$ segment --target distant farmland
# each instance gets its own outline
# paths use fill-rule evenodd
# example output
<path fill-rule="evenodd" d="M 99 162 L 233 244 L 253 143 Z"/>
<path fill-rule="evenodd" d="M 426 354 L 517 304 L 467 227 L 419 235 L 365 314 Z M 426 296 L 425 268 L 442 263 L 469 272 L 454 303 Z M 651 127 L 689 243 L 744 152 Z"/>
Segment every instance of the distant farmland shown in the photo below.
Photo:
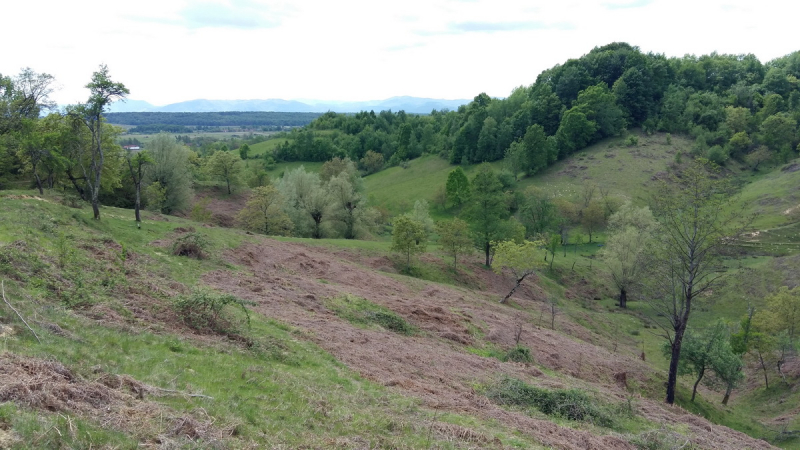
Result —
<path fill-rule="evenodd" d="M 119 113 L 107 113 L 105 116 L 108 122 L 117 125 L 144 127 L 162 126 L 167 127 L 266 127 L 298 127 L 307 125 L 323 113 L 287 112 L 199 112 L 195 113 L 189 112 L 121 112 Z"/>

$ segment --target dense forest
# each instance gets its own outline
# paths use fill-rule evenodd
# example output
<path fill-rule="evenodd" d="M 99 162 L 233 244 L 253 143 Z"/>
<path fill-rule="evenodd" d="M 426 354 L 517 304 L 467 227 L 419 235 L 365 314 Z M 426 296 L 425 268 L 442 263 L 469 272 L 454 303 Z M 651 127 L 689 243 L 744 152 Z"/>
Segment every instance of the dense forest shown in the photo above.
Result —
<path fill-rule="evenodd" d="M 231 111 L 229 112 L 199 112 L 195 113 L 179 112 L 130 112 L 108 113 L 104 116 L 109 123 L 120 125 L 149 126 L 157 126 L 169 125 L 189 127 L 204 126 L 221 127 L 225 126 L 270 127 L 296 127 L 305 126 L 320 115 L 320 113 L 276 112 L 243 112 Z M 166 129 L 157 131 L 162 131 L 173 132 Z"/>
<path fill-rule="evenodd" d="M 483 93 L 456 111 L 434 111 L 425 117 L 402 112 L 364 112 L 354 115 L 327 113 L 316 119 L 306 128 L 293 131 L 275 155 L 278 160 L 302 160 L 325 161 L 336 155 L 360 161 L 368 151 L 380 153 L 391 165 L 427 153 L 438 153 L 454 164 L 494 161 L 508 157 L 521 172 L 533 174 L 555 161 L 608 136 L 619 135 L 629 128 L 640 127 L 647 132 L 660 131 L 690 135 L 696 140 L 694 154 L 722 164 L 729 158 L 750 160 L 754 166 L 766 158 L 777 157 L 785 159 L 795 154 L 798 141 L 797 125 L 800 115 L 800 51 L 762 64 L 754 55 L 728 55 L 716 54 L 670 58 L 659 54 L 645 53 L 627 43 L 613 43 L 593 50 L 579 59 L 571 59 L 541 73 L 532 85 L 518 87 L 505 99 L 492 98 Z"/>

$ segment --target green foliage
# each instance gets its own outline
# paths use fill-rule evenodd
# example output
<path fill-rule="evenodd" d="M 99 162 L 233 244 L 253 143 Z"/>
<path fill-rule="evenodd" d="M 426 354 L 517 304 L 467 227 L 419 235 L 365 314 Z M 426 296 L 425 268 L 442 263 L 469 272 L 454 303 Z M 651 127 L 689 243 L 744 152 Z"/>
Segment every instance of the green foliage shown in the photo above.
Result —
<path fill-rule="evenodd" d="M 609 218 L 609 234 L 601 253 L 603 260 L 606 264 L 612 282 L 619 291 L 619 304 L 621 308 L 626 308 L 628 295 L 640 286 L 640 279 L 646 272 L 647 263 L 654 240 L 653 234 L 656 229 L 656 223 L 648 207 L 638 208 L 628 202 Z"/>
<path fill-rule="evenodd" d="M 254 306 L 255 303 L 241 299 L 233 295 L 216 292 L 208 288 L 201 287 L 195 289 L 192 293 L 178 298 L 175 302 L 176 310 L 187 325 L 197 330 L 204 331 L 210 331 L 225 334 L 236 333 L 240 327 L 235 323 L 236 319 L 226 311 L 231 307 L 239 309 L 244 313 L 246 326 L 250 328 L 250 314 L 247 306 Z"/>
<path fill-rule="evenodd" d="M 207 173 L 213 178 L 218 181 L 223 181 L 226 185 L 228 194 L 232 194 L 232 188 L 239 185 L 241 181 L 240 178 L 243 168 L 241 159 L 233 153 L 221 150 L 216 152 L 208 158 L 205 168 Z"/>
<path fill-rule="evenodd" d="M 770 332 L 776 335 L 782 332 L 786 333 L 790 341 L 794 343 L 800 338 L 800 286 L 790 289 L 786 286 L 781 286 L 777 291 L 765 299 L 766 304 L 766 308 L 755 316 L 754 321 L 757 327 Z"/>
<path fill-rule="evenodd" d="M 156 212 L 161 212 L 166 204 L 167 192 L 166 186 L 162 185 L 160 181 L 155 181 L 145 188 L 144 194 L 146 201 L 147 209 Z"/>
<path fill-rule="evenodd" d="M 446 185 L 446 194 L 448 202 L 455 206 L 461 206 L 470 199 L 470 193 L 471 191 L 470 184 L 464 172 L 461 167 L 457 167 L 448 174 Z"/>
<path fill-rule="evenodd" d="M 195 202 L 191 209 L 190 216 L 191 220 L 202 223 L 207 223 L 211 221 L 213 213 L 208 207 L 210 203 L 210 198 L 204 198 Z"/>
<path fill-rule="evenodd" d="M 202 234 L 194 232 L 190 232 L 178 237 L 174 242 L 172 246 L 172 254 L 179 256 L 183 256 L 196 259 L 205 259 L 209 256 L 208 252 L 210 248 L 210 243 L 206 236 Z"/>
<path fill-rule="evenodd" d="M 520 220 L 525 227 L 527 236 L 533 236 L 544 233 L 554 228 L 558 221 L 558 212 L 551 196 L 542 190 L 535 187 L 529 187 L 524 194 L 524 199 L 519 210 L 519 216 Z"/>
<path fill-rule="evenodd" d="M 614 424 L 612 417 L 605 411 L 596 405 L 596 402 L 584 393 L 576 389 L 565 390 L 561 389 L 551 390 L 535 387 L 513 378 L 505 378 L 496 385 L 489 388 L 486 393 L 487 397 L 499 404 L 504 405 L 518 406 L 526 408 L 536 408 L 544 414 L 570 420 L 589 422 L 597 426 L 610 427 Z"/>
<path fill-rule="evenodd" d="M 189 159 L 190 153 L 186 147 L 177 142 L 175 137 L 162 133 L 153 138 L 149 143 L 147 151 L 154 161 L 146 167 L 144 179 L 144 183 L 150 185 L 144 190 L 148 209 L 169 214 L 189 209 L 193 195 L 192 188 L 193 181 Z M 151 191 L 153 185 L 157 185 L 158 192 Z"/>
<path fill-rule="evenodd" d="M 243 228 L 267 235 L 271 235 L 286 236 L 291 235 L 292 227 L 292 222 L 288 215 L 284 212 L 285 206 L 283 197 L 275 186 L 265 186 L 257 187 L 253 189 L 244 207 L 237 215 L 237 221 Z"/>
<path fill-rule="evenodd" d="M 300 236 L 320 239 L 323 235 L 323 221 L 328 219 L 333 209 L 333 201 L 329 194 L 322 184 L 318 173 L 308 172 L 301 166 L 286 173 L 283 178 L 279 181 L 278 188 L 285 200 L 294 226 L 295 233 Z"/>
<path fill-rule="evenodd" d="M 354 324 L 365 326 L 377 325 L 387 330 L 400 334 L 407 335 L 411 335 L 415 333 L 415 329 L 401 317 L 389 309 L 371 302 L 366 299 L 348 294 L 345 294 L 334 297 L 325 300 L 325 305 L 330 309 L 338 316 Z"/>
<path fill-rule="evenodd" d="M 491 267 L 491 258 L 493 251 L 493 242 L 518 238 L 518 223 L 508 220 L 510 214 L 505 194 L 502 190 L 502 186 L 491 166 L 485 164 L 480 166 L 471 183 L 472 198 L 464 212 L 464 216 L 469 220 L 475 243 L 477 247 L 484 251 L 486 267 Z"/>
<path fill-rule="evenodd" d="M 453 268 L 457 270 L 457 262 L 459 256 L 468 254 L 472 252 L 472 238 L 470 234 L 468 223 L 457 218 L 447 221 L 441 221 L 436 224 L 436 231 L 439 236 L 439 244 L 446 253 L 454 258 Z"/>
<path fill-rule="evenodd" d="M 360 161 L 361 166 L 365 171 L 367 175 L 378 172 L 383 168 L 384 164 L 384 158 L 382 154 L 375 152 L 371 150 L 368 150 Z"/>
<path fill-rule="evenodd" d="M 249 145 L 245 143 L 239 147 L 239 153 L 240 159 L 245 160 L 247 160 L 249 156 L 250 149 Z"/>
<path fill-rule="evenodd" d="M 508 351 L 503 357 L 503 361 L 510 361 L 524 363 L 529 363 L 533 361 L 530 353 L 530 349 L 523 346 L 517 345 Z"/>
<path fill-rule="evenodd" d="M 493 271 L 499 274 L 505 269 L 510 270 L 514 277 L 515 284 L 511 291 L 500 302 L 504 303 L 509 299 L 524 280 L 527 277 L 543 266 L 544 262 L 538 257 L 541 247 L 545 244 L 543 240 L 533 241 L 526 241 L 519 243 L 512 240 L 496 242 L 492 243 L 494 250 L 494 262 Z"/>
<path fill-rule="evenodd" d="M 392 240 L 392 245 L 391 250 L 404 254 L 406 257 L 406 271 L 410 270 L 411 266 L 411 255 L 419 253 L 423 253 L 426 249 L 428 234 L 423 223 L 408 215 L 403 215 L 394 219 L 393 223 Z"/>
<path fill-rule="evenodd" d="M 631 134 L 626 138 L 625 143 L 628 147 L 633 147 L 638 146 L 639 140 L 637 135 Z"/>

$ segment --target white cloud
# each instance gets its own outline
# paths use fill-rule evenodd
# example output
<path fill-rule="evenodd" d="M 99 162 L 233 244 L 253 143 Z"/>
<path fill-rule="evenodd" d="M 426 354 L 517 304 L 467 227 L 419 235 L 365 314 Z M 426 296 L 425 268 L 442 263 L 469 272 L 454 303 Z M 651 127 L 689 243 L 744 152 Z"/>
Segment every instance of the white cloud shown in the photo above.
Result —
<path fill-rule="evenodd" d="M 678 56 L 688 53 L 753 53 L 764 61 L 798 50 L 794 22 L 800 7 L 794 2 L 767 0 L 754 4 L 748 1 L 629 0 L 544 2 L 428 0 L 411 0 L 389 4 L 364 0 L 286 2 L 261 0 L 104 2 L 99 0 L 16 2 L 5 6 L 0 38 L 5 44 L 0 73 L 13 74 L 26 66 L 55 75 L 63 89 L 55 95 L 60 103 L 83 101 L 88 93 L 83 87 L 101 62 L 108 64 L 113 78 L 129 86 L 132 98 L 162 104 L 193 99 L 306 98 L 345 100 L 379 99 L 399 95 L 445 98 L 470 98 L 483 91 L 494 96 L 507 96 L 515 86 L 531 84 L 542 70 L 611 42 L 624 41 L 648 51 Z M 36 17 L 35 27 L 25 18 Z"/>

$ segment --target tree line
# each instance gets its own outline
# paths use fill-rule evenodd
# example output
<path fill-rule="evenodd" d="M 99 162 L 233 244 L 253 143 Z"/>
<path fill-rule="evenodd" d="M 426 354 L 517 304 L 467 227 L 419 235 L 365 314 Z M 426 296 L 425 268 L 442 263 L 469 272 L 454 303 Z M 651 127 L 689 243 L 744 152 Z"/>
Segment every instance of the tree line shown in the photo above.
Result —
<path fill-rule="evenodd" d="M 381 154 L 387 165 L 391 166 L 426 153 L 438 154 L 454 164 L 471 164 L 508 158 L 513 169 L 531 176 L 556 161 L 604 138 L 619 135 L 629 128 L 640 127 L 646 132 L 658 131 L 687 134 L 696 139 L 692 153 L 723 165 L 730 157 L 745 162 L 755 169 L 763 162 L 772 159 L 785 160 L 798 154 L 800 112 L 800 51 L 762 64 L 755 56 L 716 54 L 670 58 L 659 54 L 645 53 L 627 43 L 614 43 L 593 49 L 578 59 L 571 59 L 542 72 L 532 85 L 518 87 L 505 99 L 492 98 L 483 93 L 456 111 L 433 111 L 428 115 L 411 115 L 401 111 L 363 112 L 353 115 L 325 113 L 307 126 L 288 135 L 285 144 L 275 155 L 278 161 L 310 160 L 323 161 L 337 156 L 359 161 L 370 151 Z"/>

